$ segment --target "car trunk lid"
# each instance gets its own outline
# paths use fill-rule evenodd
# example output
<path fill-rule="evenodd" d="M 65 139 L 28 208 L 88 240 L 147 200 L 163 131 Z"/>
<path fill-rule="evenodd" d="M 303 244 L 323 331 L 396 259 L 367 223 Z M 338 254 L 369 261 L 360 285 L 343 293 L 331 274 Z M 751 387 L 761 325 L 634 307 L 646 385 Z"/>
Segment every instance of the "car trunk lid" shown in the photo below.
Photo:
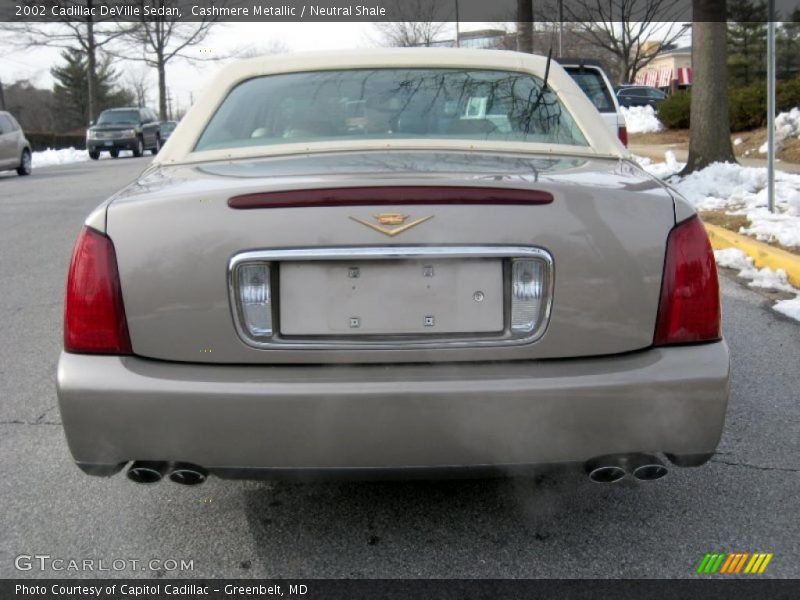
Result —
<path fill-rule="evenodd" d="M 652 344 L 667 235 L 674 224 L 673 199 L 659 183 L 627 161 L 523 155 L 389 151 L 226 162 L 155 169 L 117 196 L 108 211 L 108 232 L 116 247 L 133 350 L 138 355 L 167 360 L 250 363 L 397 362 L 531 359 L 610 354 L 640 349 Z M 278 343 L 254 343 L 243 331 L 238 287 L 232 286 L 232 268 L 240 256 L 256 256 L 270 265 L 272 312 Z M 548 286 L 536 306 L 536 334 L 513 336 L 511 296 L 514 264 L 529 252 L 545 262 L 538 284 Z M 235 207 L 237 198 L 292 201 L 243 209 Z M 339 198 L 324 190 L 351 190 Z M 549 201 L 511 202 L 516 197 Z"/>

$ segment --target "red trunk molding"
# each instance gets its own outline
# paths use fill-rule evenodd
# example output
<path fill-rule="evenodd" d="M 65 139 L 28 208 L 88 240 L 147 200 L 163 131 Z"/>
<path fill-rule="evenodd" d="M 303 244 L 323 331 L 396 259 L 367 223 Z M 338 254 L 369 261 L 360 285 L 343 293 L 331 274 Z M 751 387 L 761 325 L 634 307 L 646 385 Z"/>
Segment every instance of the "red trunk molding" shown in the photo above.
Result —
<path fill-rule="evenodd" d="M 553 201 L 553 196 L 549 192 L 512 188 L 467 187 L 447 186 L 398 186 L 376 187 L 367 187 L 327 188 L 255 193 L 236 196 L 228 199 L 228 207 L 239 209 L 344 206 L 444 204 L 469 205 L 529 205 L 548 204 Z"/>

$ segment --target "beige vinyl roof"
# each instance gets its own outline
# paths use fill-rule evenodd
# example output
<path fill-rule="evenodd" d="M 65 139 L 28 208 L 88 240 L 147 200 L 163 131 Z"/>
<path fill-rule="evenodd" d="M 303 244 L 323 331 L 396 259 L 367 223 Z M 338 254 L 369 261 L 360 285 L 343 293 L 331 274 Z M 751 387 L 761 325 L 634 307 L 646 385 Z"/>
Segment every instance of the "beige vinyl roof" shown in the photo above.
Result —
<path fill-rule="evenodd" d="M 558 95 L 579 126 L 588 142 L 590 147 L 486 140 L 436 139 L 337 140 L 241 147 L 191 152 L 206 125 L 232 88 L 246 80 L 265 75 L 296 72 L 357 68 L 421 67 L 426 68 L 469 68 L 525 72 L 544 79 L 547 58 L 542 56 L 495 50 L 438 48 L 379 48 L 369 49 L 273 55 L 245 60 L 223 67 L 179 124 L 155 159 L 153 165 L 165 165 L 291 154 L 376 149 L 472 150 L 479 151 L 526 152 L 581 156 L 604 156 L 626 158 L 631 156 L 616 137 L 607 129 L 595 107 L 566 72 L 553 59 L 547 83 Z"/>

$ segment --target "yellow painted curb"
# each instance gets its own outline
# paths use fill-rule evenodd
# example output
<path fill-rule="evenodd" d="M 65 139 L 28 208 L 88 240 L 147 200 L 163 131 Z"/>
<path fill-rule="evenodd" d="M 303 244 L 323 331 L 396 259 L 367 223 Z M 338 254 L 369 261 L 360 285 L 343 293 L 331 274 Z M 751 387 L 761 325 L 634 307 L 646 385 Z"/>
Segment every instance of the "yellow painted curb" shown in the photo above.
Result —
<path fill-rule="evenodd" d="M 753 258 L 755 266 L 759 268 L 768 267 L 774 270 L 782 269 L 786 272 L 789 282 L 794 286 L 800 288 L 800 256 L 769 245 L 749 237 L 709 223 L 704 223 L 712 245 L 713 249 L 738 248 Z"/>

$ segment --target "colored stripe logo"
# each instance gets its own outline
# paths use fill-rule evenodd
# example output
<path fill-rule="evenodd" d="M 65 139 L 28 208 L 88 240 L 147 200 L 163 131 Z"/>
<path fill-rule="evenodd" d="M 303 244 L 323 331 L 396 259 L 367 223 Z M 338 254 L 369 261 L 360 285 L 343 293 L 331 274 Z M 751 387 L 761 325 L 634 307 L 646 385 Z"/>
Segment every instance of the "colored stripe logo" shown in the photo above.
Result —
<path fill-rule="evenodd" d="M 696 570 L 697 574 L 763 574 L 773 557 L 773 553 L 752 553 L 742 552 L 740 553 L 706 553 Z"/>

